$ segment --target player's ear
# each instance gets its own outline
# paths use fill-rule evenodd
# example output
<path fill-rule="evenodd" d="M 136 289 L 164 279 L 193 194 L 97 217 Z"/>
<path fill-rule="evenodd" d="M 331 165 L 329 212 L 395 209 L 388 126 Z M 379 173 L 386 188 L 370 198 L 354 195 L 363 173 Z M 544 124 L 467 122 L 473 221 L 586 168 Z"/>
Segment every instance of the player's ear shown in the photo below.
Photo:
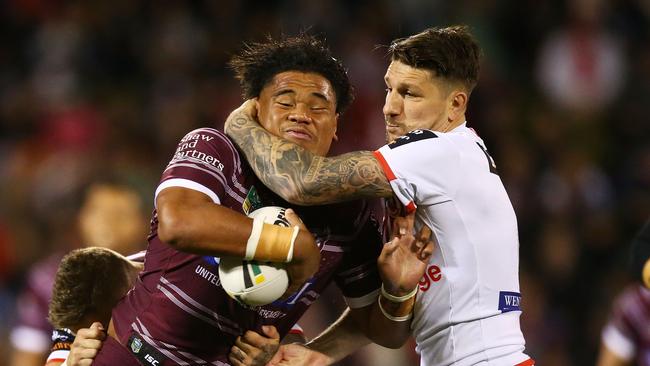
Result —
<path fill-rule="evenodd" d="M 468 99 L 468 95 L 466 91 L 462 89 L 454 89 L 450 94 L 448 101 L 448 117 L 450 121 L 454 121 L 460 118 L 465 113 Z"/>
<path fill-rule="evenodd" d="M 253 99 L 255 102 L 255 116 L 258 121 L 259 121 L 259 112 L 260 108 L 259 97 L 254 98 Z"/>
<path fill-rule="evenodd" d="M 339 113 L 336 113 L 335 116 L 334 132 L 332 140 L 337 142 L 339 139 L 337 135 L 338 121 L 339 117 Z"/>

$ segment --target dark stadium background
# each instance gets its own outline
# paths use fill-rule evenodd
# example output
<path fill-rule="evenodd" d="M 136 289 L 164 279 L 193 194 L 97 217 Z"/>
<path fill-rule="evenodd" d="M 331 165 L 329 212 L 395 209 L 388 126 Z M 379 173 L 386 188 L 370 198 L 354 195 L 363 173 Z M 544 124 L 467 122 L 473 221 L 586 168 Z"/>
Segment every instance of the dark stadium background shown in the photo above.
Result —
<path fill-rule="evenodd" d="M 241 102 L 239 88 L 225 62 L 245 41 L 261 40 L 265 34 L 294 33 L 304 28 L 323 35 L 347 67 L 356 89 L 356 102 L 342 118 L 336 152 L 377 147 L 383 142 L 382 106 L 384 93 L 382 77 L 387 63 L 382 45 L 430 26 L 463 22 L 472 26 L 485 51 L 480 83 L 471 98 L 468 121 L 487 142 L 518 215 L 521 244 L 522 325 L 529 353 L 543 365 L 593 365 L 596 356 L 601 326 L 606 319 L 612 297 L 631 282 L 626 269 L 629 240 L 650 214 L 650 124 L 646 116 L 650 103 L 650 5 L 644 0 L 595 1 L 501 0 L 407 1 L 157 1 L 123 0 L 102 1 L 0 0 L 0 364 L 6 364 L 8 330 L 12 322 L 16 297 L 30 265 L 55 250 L 75 246 L 74 219 L 81 189 L 91 181 L 115 175 L 137 188 L 150 207 L 156 182 L 182 134 L 198 126 L 221 126 L 226 115 Z M 387 352 L 374 348 L 346 361 L 346 365 L 414 365 L 410 344 L 402 351 Z M 335 317 L 342 304 L 336 296 L 326 296 L 302 324 L 310 336 Z"/>

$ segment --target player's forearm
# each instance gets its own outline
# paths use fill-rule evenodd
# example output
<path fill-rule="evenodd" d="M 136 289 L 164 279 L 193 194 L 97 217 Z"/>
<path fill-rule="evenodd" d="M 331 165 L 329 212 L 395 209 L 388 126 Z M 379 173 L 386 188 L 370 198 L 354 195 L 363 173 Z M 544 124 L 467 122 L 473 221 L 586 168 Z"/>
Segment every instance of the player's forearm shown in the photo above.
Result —
<path fill-rule="evenodd" d="M 346 309 L 339 319 L 322 333 L 307 344 L 309 348 L 326 355 L 330 358 L 332 363 L 336 362 L 342 359 L 364 346 L 372 342 L 364 335 L 362 330 L 358 323 L 350 315 L 350 310 Z"/>
<path fill-rule="evenodd" d="M 303 344 L 307 343 L 307 339 L 303 333 L 289 333 L 282 339 L 280 343 L 283 344 L 289 344 L 296 343 Z"/>
<path fill-rule="evenodd" d="M 329 158 L 316 155 L 296 144 L 273 135 L 264 129 L 251 117 L 242 111 L 235 111 L 228 119 L 226 132 L 244 153 L 249 163 L 262 182 L 287 201 L 295 204 L 312 205 L 344 201 L 362 197 L 388 197 L 392 195 L 392 190 L 379 164 L 370 151 L 355 152 Z"/>
<path fill-rule="evenodd" d="M 273 225 L 262 224 L 262 229 L 258 232 L 256 248 L 266 250 L 249 251 L 251 244 L 249 240 L 253 235 L 253 220 L 240 213 L 209 201 L 206 196 L 199 192 L 183 188 L 173 187 L 161 191 L 157 197 L 158 219 L 158 234 L 160 239 L 179 250 L 200 255 L 223 256 L 231 256 L 245 258 L 251 258 L 270 261 L 284 261 L 291 251 L 292 262 L 308 260 L 312 261 L 314 256 L 318 257 L 318 249 L 314 244 L 311 234 L 305 230 L 299 230 L 295 239 L 295 245 L 288 245 L 284 241 L 293 240 L 293 228 L 283 228 Z M 273 235 L 278 230 L 285 230 L 284 235 Z M 275 245 L 281 240 L 285 245 Z M 269 227 L 272 231 L 266 232 Z"/>
<path fill-rule="evenodd" d="M 401 348 L 411 335 L 410 327 L 411 321 L 410 319 L 403 321 L 396 321 L 388 319 L 383 313 L 379 307 L 379 303 L 376 301 L 371 313 L 368 330 L 366 335 L 375 343 L 388 348 Z M 387 301 L 383 301 L 384 311 L 395 314 L 400 313 L 409 314 L 412 310 L 412 300 L 401 304 L 393 304 Z"/>
<path fill-rule="evenodd" d="M 241 257 L 245 256 L 245 245 L 252 228 L 252 220 L 225 207 L 207 202 L 200 202 L 178 199 L 179 195 L 170 195 L 169 189 L 160 193 L 158 200 L 158 234 L 161 240 L 171 245 L 179 250 L 191 253 L 205 255 L 229 255 Z"/>

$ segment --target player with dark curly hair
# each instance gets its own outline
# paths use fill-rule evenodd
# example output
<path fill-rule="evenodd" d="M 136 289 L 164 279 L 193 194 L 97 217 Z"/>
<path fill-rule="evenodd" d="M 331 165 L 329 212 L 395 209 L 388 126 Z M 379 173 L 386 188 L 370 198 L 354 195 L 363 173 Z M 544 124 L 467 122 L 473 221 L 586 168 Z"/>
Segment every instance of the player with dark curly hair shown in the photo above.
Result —
<path fill-rule="evenodd" d="M 242 95 L 245 99 L 258 98 L 265 86 L 279 73 L 289 71 L 317 74 L 327 79 L 334 91 L 336 100 L 335 107 L 338 114 L 343 113 L 353 100 L 353 89 L 348 78 L 347 73 L 342 63 L 335 59 L 322 41 L 308 34 L 302 34 L 297 37 L 290 37 L 278 41 L 269 36 L 265 42 L 257 42 L 245 44 L 244 49 L 238 54 L 232 57 L 229 63 L 241 85 Z"/>

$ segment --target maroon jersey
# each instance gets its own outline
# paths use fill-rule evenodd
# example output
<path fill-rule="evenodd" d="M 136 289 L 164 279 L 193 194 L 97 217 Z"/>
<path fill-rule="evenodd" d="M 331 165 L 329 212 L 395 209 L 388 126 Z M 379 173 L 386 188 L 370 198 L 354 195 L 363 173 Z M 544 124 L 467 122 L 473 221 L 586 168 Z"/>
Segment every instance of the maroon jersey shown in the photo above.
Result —
<path fill-rule="evenodd" d="M 630 361 L 634 358 L 639 366 L 650 366 L 650 290 L 640 285 L 636 285 L 627 288 L 622 294 L 617 297 L 614 303 L 612 313 L 610 318 L 602 333 L 602 341 L 610 350 L 621 358 Z"/>
<path fill-rule="evenodd" d="M 332 281 L 336 282 L 351 307 L 361 307 L 369 305 L 375 300 L 380 283 L 376 263 L 382 244 L 378 227 L 365 200 L 342 204 L 314 207 L 299 207 L 294 209 L 315 236 L 321 251 L 321 263 L 317 274 L 289 299 L 254 308 L 243 305 L 229 297 L 221 287 L 218 275 L 218 258 L 195 255 L 178 251 L 160 240 L 157 235 L 157 215 L 154 211 L 144 269 L 135 286 L 113 311 L 113 320 L 119 341 L 133 348 L 151 347 L 151 351 L 160 354 L 164 365 L 187 364 L 228 364 L 227 356 L 237 336 L 250 329 L 260 332 L 262 325 L 274 325 L 283 337 Z M 223 133 L 208 127 L 190 132 L 182 139 L 174 156 L 164 172 L 156 194 L 166 187 L 184 187 L 205 193 L 215 203 L 244 214 L 258 207 L 272 205 L 289 206 L 269 191 L 259 182 L 246 162 L 232 143 Z"/>

